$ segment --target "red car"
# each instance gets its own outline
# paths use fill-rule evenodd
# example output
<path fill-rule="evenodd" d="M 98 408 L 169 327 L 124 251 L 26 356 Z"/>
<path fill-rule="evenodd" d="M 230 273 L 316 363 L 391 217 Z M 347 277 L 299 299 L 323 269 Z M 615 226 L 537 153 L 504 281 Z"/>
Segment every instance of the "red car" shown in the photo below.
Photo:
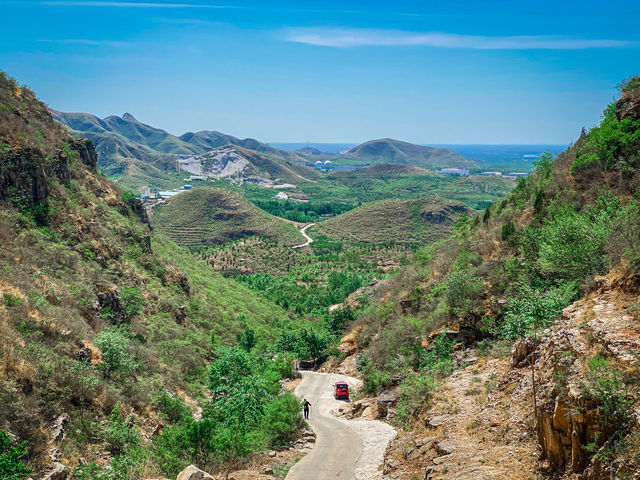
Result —
<path fill-rule="evenodd" d="M 334 395 L 336 399 L 344 398 L 348 399 L 349 397 L 349 387 L 347 383 L 336 383 L 335 386 L 335 390 Z"/>

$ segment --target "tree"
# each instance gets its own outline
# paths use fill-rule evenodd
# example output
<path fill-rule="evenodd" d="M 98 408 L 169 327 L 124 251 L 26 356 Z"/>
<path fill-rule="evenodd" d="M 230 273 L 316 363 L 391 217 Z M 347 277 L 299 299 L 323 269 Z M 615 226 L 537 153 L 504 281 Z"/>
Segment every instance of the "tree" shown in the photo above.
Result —
<path fill-rule="evenodd" d="M 16 446 L 11 445 L 11 439 L 5 431 L 0 430 L 0 478 L 4 480 L 22 480 L 33 471 L 26 467 L 22 460 L 26 454 L 26 441 Z"/>
<path fill-rule="evenodd" d="M 563 288 L 556 288 L 546 291 L 535 289 L 527 284 L 519 284 L 517 293 L 509 301 L 504 323 L 502 325 L 502 333 L 507 339 L 518 338 L 523 339 L 530 334 L 534 334 L 534 344 L 530 362 L 531 369 L 534 410 L 536 421 L 538 417 L 535 368 L 538 330 L 550 324 L 554 318 L 561 314 L 562 310 L 576 293 L 575 285 L 569 284 Z"/>
<path fill-rule="evenodd" d="M 235 456 L 239 438 L 245 435 L 250 427 L 257 425 L 263 415 L 268 398 L 268 394 L 264 380 L 256 375 L 255 363 L 247 351 L 240 347 L 219 347 L 216 352 L 219 357 L 211 364 L 209 372 L 209 387 L 213 396 L 210 413 L 223 425 L 235 429 L 230 451 L 227 459 L 228 467 L 224 478 L 228 478 L 230 467 Z"/>

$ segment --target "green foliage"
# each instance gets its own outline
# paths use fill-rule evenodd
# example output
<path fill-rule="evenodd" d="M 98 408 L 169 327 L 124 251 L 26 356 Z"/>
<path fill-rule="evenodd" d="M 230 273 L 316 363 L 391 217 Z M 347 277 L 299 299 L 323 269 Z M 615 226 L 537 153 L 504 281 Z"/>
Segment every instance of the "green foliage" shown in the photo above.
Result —
<path fill-rule="evenodd" d="M 327 328 L 330 333 L 336 336 L 340 335 L 344 329 L 345 326 L 354 320 L 355 320 L 356 316 L 353 310 L 349 306 L 344 306 L 346 307 L 335 310 L 330 314 L 329 319 L 327 323 Z"/>
<path fill-rule="evenodd" d="M 374 395 L 378 394 L 385 383 L 387 383 L 389 379 L 389 375 L 377 368 L 366 356 L 361 356 L 359 362 L 359 371 L 361 372 L 363 380 L 363 389 L 367 394 Z"/>
<path fill-rule="evenodd" d="M 11 294 L 6 293 L 4 294 L 3 295 L 3 300 L 5 304 L 8 308 L 12 308 L 20 306 L 25 302 L 19 297 L 15 296 Z"/>
<path fill-rule="evenodd" d="M 127 318 L 131 319 L 136 317 L 142 313 L 144 309 L 145 303 L 144 297 L 138 288 L 124 288 L 119 291 L 119 297 L 122 304 L 123 311 Z"/>
<path fill-rule="evenodd" d="M 396 412 L 397 418 L 402 422 L 406 422 L 420 410 L 426 406 L 430 399 L 432 392 L 436 385 L 434 378 L 430 375 L 422 373 L 423 374 L 412 374 L 406 377 L 399 387 L 401 393 Z"/>
<path fill-rule="evenodd" d="M 260 431 L 265 437 L 267 445 L 272 448 L 278 448 L 289 443 L 294 440 L 297 433 L 304 426 L 304 420 L 301 413 L 301 405 L 299 400 L 292 394 L 288 392 L 283 395 L 275 397 L 266 407 L 260 426 Z"/>
<path fill-rule="evenodd" d="M 133 448 L 139 446 L 140 442 L 140 437 L 135 426 L 124 418 L 121 405 L 118 403 L 111 412 L 109 419 L 109 425 L 106 430 L 105 435 L 105 439 L 107 444 L 107 448 L 111 454 L 116 456 L 126 454 Z"/>
<path fill-rule="evenodd" d="M 452 313 L 457 316 L 462 316 L 469 310 L 472 305 L 472 297 L 483 289 L 481 280 L 473 275 L 469 269 L 465 268 L 448 273 L 444 280 L 444 287 L 447 306 Z"/>
<path fill-rule="evenodd" d="M 183 422 L 191 416 L 191 412 L 184 402 L 179 396 L 171 394 L 165 390 L 163 390 L 153 399 L 153 403 L 156 408 L 162 417 L 172 424 Z"/>
<path fill-rule="evenodd" d="M 101 366 L 107 375 L 118 373 L 125 375 L 132 373 L 139 367 L 131 353 L 132 344 L 130 339 L 131 335 L 125 326 L 122 327 L 113 327 L 103 330 L 95 339 L 95 344 L 99 346 L 102 352 L 102 358 L 104 363 Z"/>
<path fill-rule="evenodd" d="M 624 172 L 629 169 L 637 169 L 640 165 L 640 157 L 637 152 L 640 145 L 640 119 L 636 120 L 630 117 L 625 118 L 621 121 L 617 120 L 615 103 L 611 103 L 604 111 L 602 120 L 599 126 L 593 127 L 585 137 L 578 151 L 576 159 L 571 167 L 571 174 L 573 175 L 590 166 L 596 164 L 607 170 L 617 168 Z M 636 85 L 636 79 L 631 84 Z"/>
<path fill-rule="evenodd" d="M 601 422 L 603 426 L 619 430 L 625 429 L 629 425 L 631 411 L 630 410 L 633 400 L 629 398 L 626 387 L 622 379 L 622 375 L 609 359 L 598 354 L 597 356 L 589 360 L 588 365 L 589 369 L 588 373 L 589 385 L 583 385 L 583 389 L 588 396 L 597 400 L 602 407 L 602 413 Z"/>
<path fill-rule="evenodd" d="M 0 430 L 0 477 L 4 480 L 23 480 L 33 471 L 25 466 L 23 459 L 26 455 L 26 441 L 16 446 L 11 445 L 11 439 L 6 432 Z"/>
<path fill-rule="evenodd" d="M 534 288 L 527 284 L 520 284 L 517 289 L 516 294 L 511 297 L 508 303 L 505 318 L 500 328 L 502 335 L 506 338 L 524 338 L 536 329 L 540 329 L 549 325 L 555 317 L 561 314 L 563 308 L 568 305 L 576 293 L 575 285 L 568 285 L 544 291 Z"/>
<path fill-rule="evenodd" d="M 618 86 L 621 92 L 629 92 L 640 89 L 640 76 L 633 76 L 621 82 L 619 86 Z"/>
<path fill-rule="evenodd" d="M 433 374 L 441 376 L 449 375 L 453 370 L 452 354 L 453 352 L 452 346 L 456 343 L 454 338 L 449 338 L 446 331 L 444 331 L 434 337 L 432 342 L 422 353 L 422 360 L 420 366 Z"/>
<path fill-rule="evenodd" d="M 315 222 L 320 220 L 325 216 L 334 216 L 339 215 L 353 209 L 356 205 L 347 203 L 337 202 L 327 202 L 311 203 L 313 202 L 300 203 L 292 201 L 272 200 L 251 200 L 255 205 L 273 215 L 302 223 Z"/>

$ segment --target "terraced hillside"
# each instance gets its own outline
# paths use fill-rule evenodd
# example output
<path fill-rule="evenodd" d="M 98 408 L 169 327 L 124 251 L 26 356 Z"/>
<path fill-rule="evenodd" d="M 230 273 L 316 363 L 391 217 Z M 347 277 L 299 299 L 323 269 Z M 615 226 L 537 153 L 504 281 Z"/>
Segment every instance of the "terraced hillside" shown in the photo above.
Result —
<path fill-rule="evenodd" d="M 239 194 L 228 190 L 208 187 L 201 187 L 180 194 L 172 198 L 165 205 L 160 205 L 154 216 L 154 227 L 182 246 L 196 248 L 218 245 L 246 237 L 257 236 L 271 239 L 290 246 L 303 243 L 305 239 L 295 226 L 256 207 Z"/>
<path fill-rule="evenodd" d="M 346 242 L 354 242 L 414 245 L 424 245 L 442 238 L 448 233 L 450 227 L 459 215 L 470 210 L 463 204 L 438 197 L 426 197 L 428 198 L 406 200 L 394 199 L 385 200 L 369 203 L 343 214 L 320 223 L 309 232 L 312 237 L 319 235 Z"/>

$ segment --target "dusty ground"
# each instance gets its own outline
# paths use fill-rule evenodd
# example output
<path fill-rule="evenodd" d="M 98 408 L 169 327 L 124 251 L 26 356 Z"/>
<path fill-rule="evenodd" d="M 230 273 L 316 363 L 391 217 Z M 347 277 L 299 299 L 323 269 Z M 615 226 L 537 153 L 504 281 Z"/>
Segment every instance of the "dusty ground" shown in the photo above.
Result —
<path fill-rule="evenodd" d="M 385 478 L 409 480 L 414 478 L 470 480 L 491 479 L 511 479 L 516 480 L 535 479 L 538 453 L 537 443 L 531 433 L 530 425 L 533 420 L 531 399 L 526 391 L 516 391 L 520 378 L 528 373 L 527 369 L 511 370 L 506 359 L 480 360 L 466 368 L 453 373 L 434 394 L 433 405 L 410 433 L 402 433 L 389 447 L 385 464 Z"/>

